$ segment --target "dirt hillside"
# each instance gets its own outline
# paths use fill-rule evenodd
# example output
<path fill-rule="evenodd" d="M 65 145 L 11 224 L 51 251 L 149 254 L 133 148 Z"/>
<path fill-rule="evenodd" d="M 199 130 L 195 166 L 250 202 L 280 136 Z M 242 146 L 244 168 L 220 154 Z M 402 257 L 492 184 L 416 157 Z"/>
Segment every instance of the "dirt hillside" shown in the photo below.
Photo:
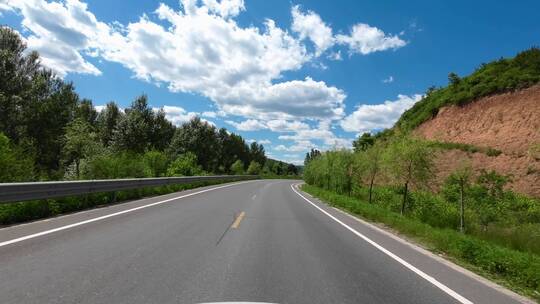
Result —
<path fill-rule="evenodd" d="M 513 182 L 509 186 L 516 191 L 530 195 L 540 197 L 540 157 L 538 149 L 540 144 L 540 84 L 530 88 L 515 92 L 486 97 L 461 107 L 457 106 L 442 107 L 436 117 L 423 123 L 414 132 L 427 139 L 440 141 L 470 144 L 481 147 L 490 147 L 501 151 L 500 156 L 491 156 L 481 153 L 468 153 L 458 150 L 443 151 L 438 158 L 438 182 L 442 181 L 464 158 L 470 159 L 474 169 L 484 168 L 489 170 L 493 169 L 502 174 L 512 174 Z"/>

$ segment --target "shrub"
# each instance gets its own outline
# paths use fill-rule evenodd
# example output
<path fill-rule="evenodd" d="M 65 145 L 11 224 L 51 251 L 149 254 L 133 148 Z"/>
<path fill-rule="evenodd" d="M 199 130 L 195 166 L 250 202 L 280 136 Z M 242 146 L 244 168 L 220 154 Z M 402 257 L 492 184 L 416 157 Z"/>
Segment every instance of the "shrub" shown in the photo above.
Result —
<path fill-rule="evenodd" d="M 486 152 L 485 152 L 487 156 L 494 157 L 499 156 L 502 152 L 502 151 L 495 149 L 491 148 L 487 148 Z"/>
<path fill-rule="evenodd" d="M 262 168 L 261 164 L 258 163 L 254 161 L 251 161 L 249 166 L 247 170 L 247 174 L 252 175 L 258 175 L 260 172 Z"/>
<path fill-rule="evenodd" d="M 441 197 L 428 192 L 415 192 L 411 197 L 412 204 L 414 207 L 412 217 L 416 218 L 422 222 L 434 227 L 456 229 L 459 225 L 459 212 L 456 204 L 449 204 Z"/>
<path fill-rule="evenodd" d="M 204 172 L 201 167 L 197 163 L 197 158 L 195 154 L 189 152 L 184 154 L 183 154 L 176 158 L 170 165 L 167 171 L 167 176 L 189 176 L 202 175 Z"/>
<path fill-rule="evenodd" d="M 230 169 L 232 173 L 236 175 L 240 175 L 244 174 L 244 165 L 242 161 L 241 160 L 237 160 L 232 164 Z"/>
<path fill-rule="evenodd" d="M 148 170 L 146 169 L 144 161 L 141 155 L 130 153 L 114 153 L 106 152 L 93 157 L 82 164 L 83 177 L 86 179 L 105 179 L 128 178 L 137 178 L 148 177 Z"/>
<path fill-rule="evenodd" d="M 147 170 L 146 175 L 152 177 L 161 177 L 166 175 L 168 167 L 169 161 L 165 153 L 154 150 L 146 152 L 143 156 L 143 160 L 145 165 L 146 172 Z"/>
<path fill-rule="evenodd" d="M 33 165 L 32 160 L 20 155 L 24 155 L 16 148 L 12 147 L 8 138 L 4 134 L 0 132 L 0 182 L 6 182 L 27 181 L 33 179 Z"/>

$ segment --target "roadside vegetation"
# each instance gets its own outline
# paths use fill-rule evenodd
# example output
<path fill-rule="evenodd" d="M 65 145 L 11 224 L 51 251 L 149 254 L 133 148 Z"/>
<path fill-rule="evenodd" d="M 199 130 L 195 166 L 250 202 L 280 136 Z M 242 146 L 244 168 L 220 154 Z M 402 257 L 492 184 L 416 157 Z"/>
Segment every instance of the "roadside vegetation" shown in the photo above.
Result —
<path fill-rule="evenodd" d="M 340 194 L 315 186 L 304 184 L 302 190 L 325 201 L 334 206 L 371 221 L 381 223 L 399 233 L 415 240 L 430 250 L 443 255 L 447 258 L 467 268 L 516 291 L 540 301 L 540 256 L 526 252 L 510 249 L 476 237 L 469 234 L 460 233 L 456 229 L 436 228 L 412 216 L 402 216 L 396 211 L 389 211 L 387 207 L 379 203 L 371 204 L 356 197 Z M 377 193 L 385 193 L 383 189 L 377 189 Z"/>
<path fill-rule="evenodd" d="M 494 157 L 500 155 L 501 151 L 488 147 L 480 147 L 468 144 L 422 140 L 411 135 L 412 131 L 423 122 L 437 115 L 440 108 L 447 105 L 463 106 L 481 97 L 526 88 L 540 82 L 540 48 L 531 48 L 510 59 L 501 59 L 488 64 L 483 64 L 470 76 L 461 78 L 452 72 L 449 76 L 449 85 L 444 88 L 430 88 L 424 98 L 403 114 L 394 127 L 374 134 L 366 133 L 358 137 L 353 143 L 354 150 L 332 150 L 324 152 L 313 150 L 306 155 L 303 177 L 306 183 L 303 190 L 336 206 L 370 220 L 382 223 L 405 235 L 413 238 L 433 251 L 442 253 L 461 264 L 492 279 L 502 282 L 515 290 L 540 300 L 540 200 L 507 190 L 507 184 L 512 181 L 512 177 L 490 170 L 474 170 L 468 157 L 456 161 L 460 163 L 453 172 L 449 173 L 442 185 L 436 185 L 432 182 L 436 172 L 434 162 L 438 151 L 456 149 L 468 153 L 481 153 Z M 529 150 L 530 156 L 536 160 L 537 148 L 533 145 Z"/>
<path fill-rule="evenodd" d="M 211 124 L 197 117 L 178 126 L 173 125 L 166 117 L 164 110 L 151 107 L 147 96 L 141 95 L 134 100 L 129 107 L 122 109 L 114 102 L 110 102 L 98 112 L 91 100 L 79 98 L 72 83 L 66 82 L 42 66 L 37 52 L 28 52 L 18 33 L 7 27 L 0 27 L 0 182 L 16 182 L 62 180 L 134 178 L 226 174 L 241 174 L 277 176 L 297 176 L 298 168 L 293 165 L 267 159 L 264 147 L 256 142 L 247 143 L 245 139 L 223 128 L 218 129 Z M 51 215 L 83 208 L 108 201 L 99 196 L 89 196 L 93 202 L 68 203 L 64 206 L 52 207 L 38 203 L 22 203 L 15 206 L 0 205 L 0 223 L 4 224 Z M 116 201 L 123 195 L 117 195 Z"/>
<path fill-rule="evenodd" d="M 442 252 L 471 266 L 482 273 L 502 279 L 514 287 L 536 297 L 540 297 L 540 201 L 505 189 L 510 177 L 491 171 L 481 170 L 476 173 L 464 159 L 462 165 L 448 176 L 443 186 L 435 191 L 430 183 L 434 173 L 434 146 L 429 142 L 407 136 L 394 136 L 390 139 L 373 141 L 370 135 L 365 135 L 356 142 L 357 151 L 335 150 L 325 152 L 313 151 L 307 154 L 303 180 L 308 184 L 302 189 L 348 211 L 385 224 L 428 245 L 433 250 Z"/>

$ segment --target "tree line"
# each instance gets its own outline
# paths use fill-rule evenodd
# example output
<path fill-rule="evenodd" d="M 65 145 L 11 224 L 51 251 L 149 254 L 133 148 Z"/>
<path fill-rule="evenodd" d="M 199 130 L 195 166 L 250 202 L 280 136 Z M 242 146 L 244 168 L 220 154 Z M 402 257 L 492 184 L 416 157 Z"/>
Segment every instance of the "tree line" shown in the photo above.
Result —
<path fill-rule="evenodd" d="M 438 148 L 426 141 L 403 134 L 396 134 L 386 137 L 376 137 L 366 132 L 354 142 L 354 150 L 332 150 L 321 153 L 315 150 L 307 154 L 303 175 L 306 183 L 340 194 L 356 198 L 368 204 L 376 204 L 407 217 L 412 217 L 435 227 L 453 229 L 478 236 L 517 249 L 531 251 L 540 254 L 540 239 L 533 237 L 540 232 L 540 201 L 504 189 L 512 177 L 486 170 L 474 170 L 468 159 L 463 159 L 458 167 L 448 175 L 441 186 L 436 188 L 432 181 L 435 177 L 435 159 Z"/>
<path fill-rule="evenodd" d="M 253 142 L 249 144 L 239 135 L 230 132 L 223 128 L 219 129 L 197 117 L 177 127 L 167 120 L 164 110 L 153 111 L 145 94 L 138 97 L 124 111 L 114 102 L 110 102 L 98 113 L 91 100 L 78 97 L 73 84 L 64 81 L 40 64 L 40 58 L 37 52 L 29 51 L 17 32 L 8 27 L 0 27 L 0 182 L 43 180 L 113 178 L 132 177 L 150 177 L 213 174 L 250 174 L 293 175 L 298 173 L 295 166 L 267 159 L 263 145 Z"/>

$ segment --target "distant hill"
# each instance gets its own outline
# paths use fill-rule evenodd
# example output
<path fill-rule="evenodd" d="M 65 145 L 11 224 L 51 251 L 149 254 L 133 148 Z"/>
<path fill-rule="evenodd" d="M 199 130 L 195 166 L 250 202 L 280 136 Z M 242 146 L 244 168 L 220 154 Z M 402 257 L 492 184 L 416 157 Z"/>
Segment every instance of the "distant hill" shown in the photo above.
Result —
<path fill-rule="evenodd" d="M 269 158 L 267 158 L 263 170 L 263 175 L 269 175 L 288 176 L 290 175 L 295 176 L 300 173 L 300 168 L 293 164 Z"/>
<path fill-rule="evenodd" d="M 540 48 L 531 48 L 510 59 L 501 59 L 487 64 L 483 64 L 472 74 L 463 78 L 451 73 L 449 77 L 449 86 L 442 88 L 430 88 L 424 98 L 403 114 L 392 130 L 386 130 L 387 137 L 399 130 L 409 132 L 434 142 L 440 148 L 436 163 L 438 180 L 434 184 L 439 184 L 466 159 L 476 169 L 494 170 L 501 174 L 509 175 L 512 181 L 509 185 L 513 190 L 540 198 Z"/>
<path fill-rule="evenodd" d="M 502 58 L 487 64 L 481 64 L 479 68 L 469 76 L 460 78 L 459 76 L 453 73 L 449 73 L 449 86 L 442 88 L 431 87 L 426 93 L 425 97 L 402 115 L 395 126 L 402 130 L 412 130 L 424 122 L 436 116 L 440 109 L 445 106 L 454 105 L 462 106 L 486 96 L 510 92 L 527 88 L 539 82 L 540 82 L 540 48 L 535 47 L 522 52 L 513 58 L 505 59 Z"/>

